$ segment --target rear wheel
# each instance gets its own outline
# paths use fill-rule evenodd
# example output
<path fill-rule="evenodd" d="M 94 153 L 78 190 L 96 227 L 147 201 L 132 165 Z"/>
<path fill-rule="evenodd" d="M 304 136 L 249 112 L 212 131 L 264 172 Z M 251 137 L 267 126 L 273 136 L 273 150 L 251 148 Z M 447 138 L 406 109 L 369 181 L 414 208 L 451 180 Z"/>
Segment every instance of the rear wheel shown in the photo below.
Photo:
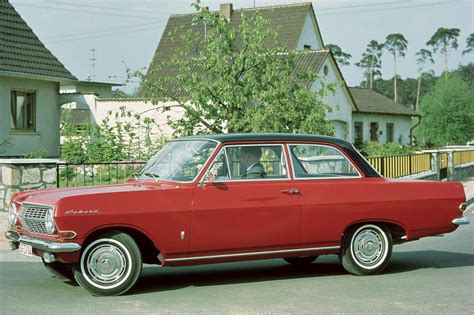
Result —
<path fill-rule="evenodd" d="M 386 227 L 372 224 L 366 224 L 353 227 L 348 231 L 344 237 L 341 255 L 341 261 L 345 270 L 356 275 L 366 275 L 377 274 L 383 271 L 388 264 L 392 251 L 392 239 L 391 234 Z"/>
<path fill-rule="evenodd" d="M 94 295 L 119 295 L 124 293 L 130 289 L 136 282 L 140 274 L 142 267 L 142 257 L 138 246 L 132 237 L 124 233 L 112 231 L 101 235 L 87 245 L 81 254 L 80 261 L 74 268 L 74 277 L 79 284 Z"/>
<path fill-rule="evenodd" d="M 293 265 L 299 265 L 297 266 L 304 265 L 308 265 L 314 262 L 318 257 L 319 256 L 306 256 L 302 257 L 299 257 L 283 258 L 285 261 Z"/>

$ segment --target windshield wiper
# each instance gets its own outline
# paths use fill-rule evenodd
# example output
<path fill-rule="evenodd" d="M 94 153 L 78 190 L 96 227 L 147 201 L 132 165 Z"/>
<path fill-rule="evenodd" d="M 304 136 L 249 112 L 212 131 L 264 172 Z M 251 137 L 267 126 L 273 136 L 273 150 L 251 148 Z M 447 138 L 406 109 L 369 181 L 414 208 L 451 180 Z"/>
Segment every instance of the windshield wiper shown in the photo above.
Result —
<path fill-rule="evenodd" d="M 152 173 L 148 172 L 143 174 L 146 176 L 151 177 L 156 181 L 158 181 L 159 175 L 157 174 Z"/>

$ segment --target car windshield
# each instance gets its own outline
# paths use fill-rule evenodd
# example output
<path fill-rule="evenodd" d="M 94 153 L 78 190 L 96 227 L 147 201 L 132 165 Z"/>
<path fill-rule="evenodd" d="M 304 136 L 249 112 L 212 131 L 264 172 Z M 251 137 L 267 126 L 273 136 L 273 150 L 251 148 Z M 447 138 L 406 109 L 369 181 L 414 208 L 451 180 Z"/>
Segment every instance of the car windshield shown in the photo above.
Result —
<path fill-rule="evenodd" d="M 188 181 L 193 181 L 196 177 L 218 144 L 216 142 L 204 140 L 190 140 L 188 141 L 175 141 L 167 143 L 155 156 L 150 159 L 139 174 L 139 179 L 150 178 L 157 180 Z"/>

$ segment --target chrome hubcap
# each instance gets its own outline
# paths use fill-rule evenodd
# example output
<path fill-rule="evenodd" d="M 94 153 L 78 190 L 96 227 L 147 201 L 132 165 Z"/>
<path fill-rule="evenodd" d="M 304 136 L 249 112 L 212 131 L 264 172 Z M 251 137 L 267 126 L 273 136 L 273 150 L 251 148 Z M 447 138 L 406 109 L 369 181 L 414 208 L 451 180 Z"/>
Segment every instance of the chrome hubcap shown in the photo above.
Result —
<path fill-rule="evenodd" d="M 383 255 L 385 251 L 385 246 L 382 235 L 378 231 L 370 229 L 366 229 L 359 232 L 355 237 L 353 243 L 353 250 L 355 258 L 361 263 L 365 265 L 369 266 L 377 264 Z"/>
<path fill-rule="evenodd" d="M 86 260 L 86 269 L 91 278 L 94 282 L 107 285 L 114 284 L 122 278 L 127 269 L 126 257 L 123 251 L 119 248 L 110 244 L 103 244 L 92 249 Z"/>

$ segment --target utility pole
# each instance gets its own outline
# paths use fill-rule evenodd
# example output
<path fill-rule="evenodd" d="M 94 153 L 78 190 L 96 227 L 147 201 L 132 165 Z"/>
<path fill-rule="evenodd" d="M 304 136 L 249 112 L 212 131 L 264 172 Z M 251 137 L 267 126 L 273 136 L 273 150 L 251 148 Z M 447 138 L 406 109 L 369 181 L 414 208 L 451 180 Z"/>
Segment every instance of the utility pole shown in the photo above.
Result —
<path fill-rule="evenodd" d="M 91 63 L 92 70 L 92 74 L 88 76 L 88 81 L 92 81 L 95 82 L 96 80 L 95 63 L 96 62 L 95 53 L 96 52 L 95 48 L 93 48 L 89 50 L 91 53 L 91 58 L 89 59 Z"/>

